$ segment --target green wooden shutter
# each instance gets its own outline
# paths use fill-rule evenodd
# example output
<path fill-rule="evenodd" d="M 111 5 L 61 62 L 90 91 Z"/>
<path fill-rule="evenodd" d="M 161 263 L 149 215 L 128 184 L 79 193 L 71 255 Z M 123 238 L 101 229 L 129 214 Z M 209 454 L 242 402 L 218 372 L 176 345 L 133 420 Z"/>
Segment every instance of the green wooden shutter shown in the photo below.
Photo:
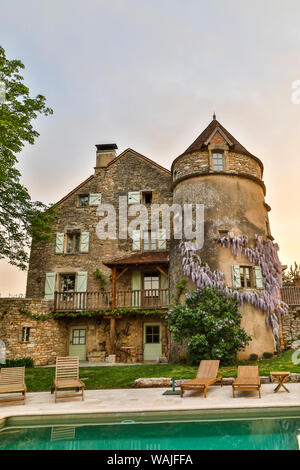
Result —
<path fill-rule="evenodd" d="M 54 298 L 55 285 L 56 273 L 54 272 L 48 272 L 47 274 L 46 272 L 45 283 L 45 299 L 49 300 L 53 300 Z"/>
<path fill-rule="evenodd" d="M 263 279 L 262 270 L 260 266 L 255 266 L 254 268 L 256 283 L 256 288 L 259 289 L 264 289 Z"/>
<path fill-rule="evenodd" d="M 170 302 L 169 301 L 169 291 L 162 291 L 161 294 L 161 305 L 164 307 L 169 306 Z M 160 276 L 160 285 L 161 289 L 168 289 L 169 287 L 169 281 L 168 277 L 167 277 L 162 274 Z"/>
<path fill-rule="evenodd" d="M 87 288 L 87 272 L 78 272 L 77 275 L 77 286 L 76 291 L 80 293 L 86 292 Z M 77 308 L 80 309 L 85 309 L 86 305 L 86 296 L 82 295 L 83 296 L 78 295 L 77 300 Z"/>
<path fill-rule="evenodd" d="M 63 253 L 64 245 L 64 233 L 56 233 L 55 253 L 58 254 Z"/>
<path fill-rule="evenodd" d="M 131 282 L 131 289 L 134 291 L 139 290 L 137 291 L 141 291 L 142 287 L 142 283 L 141 272 L 139 271 L 132 271 Z M 140 307 L 141 305 L 141 292 L 133 292 L 132 295 L 132 307 Z"/>
<path fill-rule="evenodd" d="M 81 232 L 80 245 L 80 252 L 83 253 L 88 253 L 89 249 L 89 232 Z"/>
<path fill-rule="evenodd" d="M 232 283 L 234 288 L 241 288 L 240 268 L 240 266 L 238 265 L 233 265 L 232 268 Z"/>
<path fill-rule="evenodd" d="M 102 195 L 101 193 L 91 193 L 89 196 L 89 205 L 92 206 L 98 206 L 100 203 L 101 205 Z"/>
<path fill-rule="evenodd" d="M 140 250 L 141 248 L 141 237 L 140 230 L 133 230 L 132 237 L 132 250 Z"/>
<path fill-rule="evenodd" d="M 128 192 L 128 204 L 140 204 L 140 191 L 134 191 L 132 192 Z"/>
<path fill-rule="evenodd" d="M 159 229 L 157 232 L 157 237 L 158 249 L 166 249 L 166 230 L 164 229 Z"/>

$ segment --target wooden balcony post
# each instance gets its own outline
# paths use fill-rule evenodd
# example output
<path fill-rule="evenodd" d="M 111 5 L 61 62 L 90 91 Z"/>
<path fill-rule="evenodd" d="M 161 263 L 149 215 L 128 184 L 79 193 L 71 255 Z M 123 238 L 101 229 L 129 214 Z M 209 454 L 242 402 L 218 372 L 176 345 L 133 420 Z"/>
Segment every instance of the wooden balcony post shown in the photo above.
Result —
<path fill-rule="evenodd" d="M 116 277 L 117 269 L 115 265 L 112 269 L 112 310 L 116 308 Z"/>
<path fill-rule="evenodd" d="M 115 352 L 115 318 L 110 317 L 110 354 L 114 354 Z"/>

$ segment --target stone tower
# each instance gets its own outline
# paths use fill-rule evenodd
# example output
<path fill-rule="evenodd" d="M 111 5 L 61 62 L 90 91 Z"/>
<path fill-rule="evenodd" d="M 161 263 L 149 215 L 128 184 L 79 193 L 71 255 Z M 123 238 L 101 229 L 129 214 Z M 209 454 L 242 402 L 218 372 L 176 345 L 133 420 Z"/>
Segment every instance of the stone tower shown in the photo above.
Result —
<path fill-rule="evenodd" d="M 257 289 L 254 266 L 243 256 L 234 256 L 230 249 L 221 247 L 216 241 L 220 237 L 228 235 L 236 237 L 246 234 L 249 238 L 249 243 L 253 245 L 255 235 L 261 236 L 264 240 L 273 239 L 270 232 L 268 216 L 269 207 L 265 201 L 266 188 L 262 179 L 263 173 L 263 165 L 260 159 L 250 153 L 216 120 L 215 115 L 213 120 L 185 152 L 176 158 L 172 165 L 173 189 L 173 202 L 181 205 L 189 203 L 204 205 L 204 245 L 199 254 L 202 259 L 207 262 L 211 269 L 223 272 L 227 286 L 234 286 L 234 269 L 238 269 L 242 287 L 249 289 Z M 244 357 L 248 358 L 250 353 L 255 353 L 259 355 L 267 351 L 274 352 L 274 344 L 272 331 L 266 327 L 264 314 L 245 302 L 240 308 L 243 317 L 242 324 L 247 332 L 252 336 L 252 341 L 245 351 L 240 354 L 240 358 Z M 182 279 L 183 275 L 181 264 L 181 257 L 177 241 L 173 239 L 170 254 L 170 285 L 171 289 Z"/>

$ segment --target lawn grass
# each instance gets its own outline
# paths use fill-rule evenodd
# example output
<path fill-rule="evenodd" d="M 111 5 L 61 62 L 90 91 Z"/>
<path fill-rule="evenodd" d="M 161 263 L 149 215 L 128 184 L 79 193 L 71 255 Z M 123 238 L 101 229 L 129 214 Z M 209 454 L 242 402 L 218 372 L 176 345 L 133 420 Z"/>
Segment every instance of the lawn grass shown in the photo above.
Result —
<path fill-rule="evenodd" d="M 83 379 L 87 389 L 101 389 L 124 388 L 130 388 L 134 387 L 134 382 L 136 378 L 155 377 L 171 377 L 177 379 L 194 378 L 197 371 L 197 366 L 181 364 L 147 364 L 143 365 L 123 366 L 116 366 L 80 367 L 80 378 Z M 259 369 L 260 375 L 269 375 L 270 371 L 288 371 L 296 373 L 300 373 L 300 364 L 294 365 L 291 358 L 293 351 L 285 351 L 281 356 L 266 360 L 240 362 L 235 365 L 223 367 L 220 368 L 220 374 L 224 377 L 235 377 L 237 372 L 237 365 L 258 365 Z M 50 391 L 53 381 L 55 371 L 54 367 L 45 368 L 43 367 L 26 368 L 26 383 L 28 391 Z"/>

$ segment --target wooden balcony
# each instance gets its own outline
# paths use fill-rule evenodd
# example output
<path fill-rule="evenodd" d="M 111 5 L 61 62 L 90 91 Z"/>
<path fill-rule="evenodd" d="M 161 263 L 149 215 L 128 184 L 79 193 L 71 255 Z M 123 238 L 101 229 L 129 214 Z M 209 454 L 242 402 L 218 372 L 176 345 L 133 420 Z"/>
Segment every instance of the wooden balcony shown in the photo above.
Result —
<path fill-rule="evenodd" d="M 109 311 L 113 309 L 133 308 L 146 310 L 159 309 L 167 309 L 170 304 L 170 289 L 149 289 L 147 290 L 116 290 L 114 299 L 111 291 L 85 292 L 55 292 L 54 304 L 55 306 L 55 312 L 97 311 L 100 310 L 105 310 Z"/>

